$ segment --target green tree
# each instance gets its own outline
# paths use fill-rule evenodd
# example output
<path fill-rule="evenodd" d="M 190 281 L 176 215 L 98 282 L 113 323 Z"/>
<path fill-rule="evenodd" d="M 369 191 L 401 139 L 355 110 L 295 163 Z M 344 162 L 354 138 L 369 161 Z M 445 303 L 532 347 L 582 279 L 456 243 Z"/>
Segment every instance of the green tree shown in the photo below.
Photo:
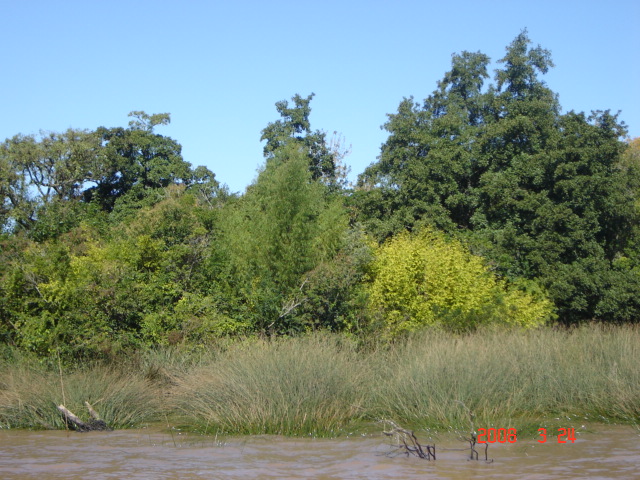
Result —
<path fill-rule="evenodd" d="M 468 227 L 477 202 L 476 189 L 482 167 L 477 162 L 477 146 L 488 99 L 481 91 L 487 72 L 488 58 L 485 54 L 465 52 L 452 58 L 452 68 L 438 85 L 438 89 L 420 105 L 411 98 L 402 101 L 396 114 L 391 114 L 384 127 L 390 134 L 381 151 L 380 160 L 368 167 L 360 177 L 354 199 L 370 229 L 381 240 L 397 232 L 425 223 L 447 229 Z"/>
<path fill-rule="evenodd" d="M 134 210 L 150 199 L 151 203 L 155 202 L 154 193 L 159 189 L 178 183 L 190 183 L 193 178 L 192 166 L 181 157 L 181 145 L 171 138 L 154 133 L 154 126 L 169 124 L 170 118 L 168 114 L 147 115 L 143 112 L 130 112 L 134 118 L 127 129 L 121 127 L 113 128 L 100 127 L 96 131 L 103 145 L 100 168 L 91 180 L 96 184 L 84 192 L 85 200 L 97 202 L 104 210 L 111 211 L 119 201 L 121 211 Z"/>
<path fill-rule="evenodd" d="M 12 148 L 12 142 L 7 140 L 0 147 L 0 231 L 9 231 L 18 228 L 27 228 L 31 225 L 34 216 L 35 204 L 32 196 L 29 192 L 29 185 L 24 171 Z"/>
<path fill-rule="evenodd" d="M 41 240 L 63 233 L 80 224 L 82 220 L 98 215 L 93 206 L 108 213 L 118 206 L 118 215 L 126 215 L 145 205 L 152 204 L 162 199 L 161 189 L 177 183 L 196 188 L 204 195 L 215 195 L 221 191 L 214 174 L 204 167 L 192 170 L 191 165 L 182 158 L 181 147 L 174 139 L 153 133 L 154 126 L 169 124 L 169 114 L 149 115 L 138 110 L 129 115 L 134 117 L 127 128 L 99 128 L 95 131 L 77 130 L 70 129 L 63 133 L 41 133 L 40 137 L 17 135 L 0 145 L 0 192 L 2 199 L 0 206 L 0 225 L 9 230 L 24 229 Z"/>
<path fill-rule="evenodd" d="M 0 149 L 0 167 L 3 172 L 3 180 L 0 189 L 3 195 L 3 208 L 5 221 L 16 227 L 28 230 L 44 215 L 43 211 L 49 204 L 76 201 L 80 199 L 85 182 L 90 179 L 96 163 L 100 146 L 96 137 L 88 131 L 70 129 L 63 133 L 41 133 L 41 137 L 18 135 L 6 140 Z"/>
<path fill-rule="evenodd" d="M 282 119 L 269 123 L 262 133 L 261 140 L 267 141 L 264 148 L 264 155 L 267 160 L 274 158 L 279 150 L 288 145 L 293 144 L 304 151 L 308 160 L 308 167 L 314 180 L 320 179 L 330 184 L 336 181 L 337 173 L 336 157 L 327 144 L 325 132 L 318 130 L 312 131 L 309 118 L 311 112 L 310 103 L 314 95 L 313 93 L 304 98 L 297 94 L 292 99 L 294 106 L 290 107 L 288 101 L 283 100 L 276 103 L 276 108 Z"/>
<path fill-rule="evenodd" d="M 482 258 L 470 254 L 459 242 L 446 240 L 443 234 L 430 230 L 425 230 L 414 236 L 404 233 L 397 235 L 378 249 L 372 269 L 372 281 L 368 287 L 370 304 L 374 314 L 380 317 L 386 331 L 391 335 L 429 325 L 438 325 L 451 330 L 471 330 L 480 325 L 492 323 L 530 327 L 542 324 L 553 316 L 552 303 L 540 295 L 532 295 L 506 284 L 500 280 L 485 266 Z"/>
<path fill-rule="evenodd" d="M 590 116 L 573 112 L 561 114 L 557 97 L 539 77 L 553 66 L 549 52 L 539 46 L 532 48 L 525 30 L 508 47 L 495 76 L 495 84 L 482 91 L 488 58 L 480 53 L 453 56 L 452 69 L 422 107 L 409 99 L 403 100 L 397 114 L 390 115 L 386 127 L 391 134 L 382 149 L 380 161 L 369 167 L 359 179 L 359 188 L 353 199 L 370 231 L 381 240 L 394 233 L 428 224 L 467 238 L 482 255 L 491 259 L 502 274 L 510 278 L 538 279 L 556 303 L 563 321 L 572 322 L 595 318 L 618 321 L 637 319 L 640 312 L 629 302 L 637 282 L 630 280 L 631 272 L 623 273 L 617 258 L 625 252 L 638 218 L 633 185 L 637 185 L 637 169 L 622 166 L 624 126 L 609 112 L 595 112 Z M 616 314 L 614 296 L 618 296 L 620 308 Z"/>
<path fill-rule="evenodd" d="M 637 218 L 640 218 L 640 137 L 627 140 L 627 147 L 623 154 L 621 164 L 621 175 L 628 180 L 628 186 L 627 190 L 634 198 L 634 204 Z M 630 240 L 625 251 L 625 255 L 619 259 L 620 262 L 636 269 L 640 276 L 640 222 L 636 222 L 633 226 L 630 236 Z"/>
<path fill-rule="evenodd" d="M 331 258 L 338 249 L 347 225 L 343 207 L 339 200 L 330 196 L 325 185 L 313 179 L 308 167 L 306 153 L 296 143 L 279 148 L 271 161 L 267 161 L 256 182 L 248 188 L 243 198 L 234 204 L 224 219 L 224 247 L 230 262 L 230 276 L 239 304 L 235 306 L 257 330 L 280 332 L 300 329 L 296 317 L 297 309 L 303 297 L 306 283 L 305 275 L 323 260 Z"/>

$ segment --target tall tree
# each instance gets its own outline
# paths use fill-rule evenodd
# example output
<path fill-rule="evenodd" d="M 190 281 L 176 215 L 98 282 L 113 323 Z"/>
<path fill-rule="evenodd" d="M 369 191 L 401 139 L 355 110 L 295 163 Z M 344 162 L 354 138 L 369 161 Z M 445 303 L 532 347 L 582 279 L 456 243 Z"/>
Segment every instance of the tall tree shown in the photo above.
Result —
<path fill-rule="evenodd" d="M 482 134 L 487 98 L 481 90 L 487 75 L 488 56 L 480 53 L 464 53 L 452 56 L 452 68 L 438 84 L 438 89 L 420 105 L 411 98 L 403 99 L 396 114 L 391 114 L 384 127 L 389 133 L 389 138 L 382 148 L 379 161 L 368 167 L 359 179 L 359 187 L 353 196 L 380 239 L 400 231 L 413 228 L 416 224 L 429 223 L 445 229 L 468 226 L 477 201 L 475 190 L 482 167 L 477 160 L 478 137 Z"/>
<path fill-rule="evenodd" d="M 261 140 L 265 140 L 264 155 L 267 160 L 273 160 L 276 156 L 276 152 L 287 145 L 293 144 L 303 149 L 308 159 L 308 167 L 313 179 L 321 179 L 328 183 L 334 182 L 336 178 L 336 161 L 335 154 L 328 146 L 325 132 L 318 130 L 312 131 L 309 118 L 311 112 L 310 103 L 315 94 L 312 93 L 304 99 L 298 93 L 291 98 L 295 106 L 290 107 L 288 101 L 283 100 L 276 103 L 276 109 L 282 118 L 271 123 L 262 131 Z"/>
<path fill-rule="evenodd" d="M 168 124 L 170 120 L 169 114 L 160 114 L 150 115 L 138 111 L 128 114 L 134 118 L 126 129 L 121 127 L 111 128 L 100 127 L 95 131 L 102 141 L 103 149 L 101 157 L 102 163 L 98 174 L 94 175 L 95 186 L 86 190 L 84 194 L 87 201 L 96 201 L 105 209 L 111 211 L 119 198 L 128 195 L 127 201 L 134 203 L 143 199 L 154 189 L 163 188 L 173 183 L 189 183 L 193 176 L 190 164 L 184 160 L 181 154 L 181 145 L 173 139 L 154 133 L 154 126 Z"/>
<path fill-rule="evenodd" d="M 246 194 L 236 203 L 223 221 L 225 233 L 222 247 L 227 249 L 227 257 L 230 261 L 232 289 L 239 293 L 240 315 L 246 315 L 255 329 L 281 332 L 302 328 L 296 322 L 295 311 L 299 303 L 296 299 L 304 295 L 305 275 L 322 261 L 332 257 L 339 247 L 346 228 L 346 218 L 341 203 L 327 194 L 327 187 L 313 178 L 307 167 L 307 157 L 297 144 L 289 144 L 275 152 L 274 161 L 267 161 L 256 182 L 248 188 Z"/>
<path fill-rule="evenodd" d="M 468 238 L 476 251 L 489 257 L 504 276 L 536 279 L 548 289 L 564 321 L 573 322 L 596 317 L 608 320 L 634 320 L 640 316 L 632 298 L 638 282 L 630 280 L 631 273 L 617 267 L 616 259 L 624 252 L 638 218 L 632 187 L 637 170 L 623 167 L 619 159 L 623 149 L 624 126 L 610 112 L 595 112 L 590 116 L 573 112 L 561 114 L 557 96 L 540 77 L 553 66 L 550 53 L 539 46 L 533 48 L 525 30 L 508 47 L 495 76 L 495 83 L 482 92 L 488 58 L 480 53 L 453 55 L 452 68 L 438 84 L 438 88 L 421 106 L 406 98 L 385 126 L 390 134 L 381 151 L 380 161 L 370 166 L 360 178 L 354 200 L 370 229 L 380 238 L 427 223 Z"/>
<path fill-rule="evenodd" d="M 30 230 L 38 219 L 42 219 L 47 208 L 53 204 L 80 200 L 82 190 L 91 178 L 99 157 L 100 144 L 96 137 L 89 131 L 70 129 L 63 133 L 41 133 L 40 140 L 32 135 L 18 135 L 6 140 L 0 148 L 0 166 L 5 172 L 1 188 L 4 199 L 5 218 L 15 226 Z"/>

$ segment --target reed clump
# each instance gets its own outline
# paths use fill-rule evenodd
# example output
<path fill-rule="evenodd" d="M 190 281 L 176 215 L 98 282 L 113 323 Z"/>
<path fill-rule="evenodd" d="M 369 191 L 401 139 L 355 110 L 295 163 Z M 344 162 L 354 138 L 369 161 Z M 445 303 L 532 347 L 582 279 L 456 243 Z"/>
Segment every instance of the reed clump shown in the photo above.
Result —
<path fill-rule="evenodd" d="M 224 355 L 212 358 L 211 362 L 197 367 L 185 375 L 175 379 L 176 387 L 172 395 L 176 407 L 185 417 L 209 432 L 231 433 L 329 436 L 339 435 L 351 424 L 364 416 L 364 405 L 369 380 L 364 363 L 352 344 L 339 336 L 316 335 L 307 337 L 248 341 L 229 348 Z"/>
<path fill-rule="evenodd" d="M 570 330 L 555 330 L 547 328 L 532 330 L 502 330 L 482 331 L 467 335 L 450 335 L 435 331 L 418 333 L 392 349 L 377 362 L 373 396 L 369 405 L 371 413 L 382 418 L 393 418 L 401 422 L 426 428 L 463 430 L 470 427 L 470 413 L 476 427 L 525 428 L 530 425 L 557 419 L 564 425 L 570 419 L 637 423 L 640 418 L 640 330 L 636 327 L 605 327 L 592 325 Z"/>
<path fill-rule="evenodd" d="M 5 360 L 0 371 L 0 427 L 65 428 L 56 406 L 64 403 L 71 411 L 85 413 L 84 401 L 91 403 L 110 427 L 122 428 L 156 420 L 184 425 L 206 433 L 337 436 L 347 432 L 365 431 L 383 418 L 413 429 L 467 433 L 474 428 L 517 428 L 518 434 L 528 430 L 534 435 L 538 427 L 573 427 L 592 422 L 640 424 L 640 326 L 584 326 L 575 329 L 483 330 L 464 335 L 428 329 L 391 342 L 356 341 L 337 334 L 316 333 L 294 338 L 248 339 L 220 344 L 208 349 L 175 348 L 145 352 L 118 368 L 101 365 L 66 371 L 19 359 Z"/>
<path fill-rule="evenodd" d="M 264 341 L 244 342 L 217 355 L 176 379 L 172 397 L 185 422 L 205 426 L 210 431 L 233 433 L 259 433 L 333 435 L 362 426 L 363 421 L 390 419 L 411 427 L 464 432 L 473 427 L 516 428 L 520 431 L 553 424 L 555 419 L 565 427 L 570 418 L 580 421 L 637 423 L 640 419 L 640 370 L 636 368 L 640 359 L 640 330 L 636 327 L 587 326 L 571 330 L 538 329 L 534 330 L 486 330 L 464 335 L 432 330 L 417 333 L 393 344 L 372 344 L 360 349 L 335 334 Z"/>

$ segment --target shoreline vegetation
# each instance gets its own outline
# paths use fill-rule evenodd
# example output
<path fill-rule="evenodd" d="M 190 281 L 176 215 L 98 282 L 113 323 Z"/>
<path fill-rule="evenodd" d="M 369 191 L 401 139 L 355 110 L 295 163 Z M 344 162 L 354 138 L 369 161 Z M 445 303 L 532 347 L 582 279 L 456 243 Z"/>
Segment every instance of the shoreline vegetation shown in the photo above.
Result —
<path fill-rule="evenodd" d="M 259 338 L 220 342 L 210 349 L 174 347 L 143 351 L 116 362 L 98 363 L 71 368 L 52 361 L 49 366 L 16 350 L 5 349 L 0 364 L 0 428 L 65 429 L 64 420 L 55 406 L 63 403 L 72 411 L 84 411 L 84 402 L 91 403 L 111 428 L 131 428 L 156 423 L 211 435 L 272 434 L 291 436 L 333 437 L 381 430 L 379 420 L 390 420 L 421 433 L 469 432 L 469 428 L 517 428 L 518 434 L 535 436 L 536 428 L 575 427 L 597 423 L 616 423 L 636 425 L 640 422 L 640 327 L 591 324 L 569 329 L 484 329 L 465 335 L 430 329 L 401 337 L 393 341 L 363 342 L 352 336 L 319 332 L 297 337 Z"/>
<path fill-rule="evenodd" d="M 177 140 L 156 132 L 171 122 L 171 113 L 130 112 L 128 125 L 14 135 L 0 145 L 0 428 L 68 428 L 60 411 L 87 415 L 86 401 L 112 429 L 154 424 L 207 434 L 271 434 L 320 437 L 379 431 L 386 420 L 403 431 L 468 433 L 477 428 L 513 429 L 534 439 L 538 428 L 570 428 L 598 422 L 640 425 L 640 138 L 629 138 L 627 126 L 611 110 L 563 113 L 558 96 L 542 78 L 554 66 L 550 51 L 532 43 L 525 28 L 494 62 L 481 51 L 452 54 L 451 67 L 424 100 L 405 96 L 381 127 L 389 134 L 377 158 L 350 183 L 346 159 L 351 149 L 340 133 L 314 129 L 310 120 L 313 93 L 276 102 L 277 117 L 259 132 L 265 149 L 256 178 L 243 192 L 230 192 L 206 166 L 193 167 Z"/>

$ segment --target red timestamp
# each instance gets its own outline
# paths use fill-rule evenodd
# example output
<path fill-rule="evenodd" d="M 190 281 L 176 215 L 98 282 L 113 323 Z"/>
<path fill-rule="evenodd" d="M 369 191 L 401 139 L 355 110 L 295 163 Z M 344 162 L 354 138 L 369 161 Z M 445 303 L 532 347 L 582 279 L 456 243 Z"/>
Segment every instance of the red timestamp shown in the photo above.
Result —
<path fill-rule="evenodd" d="M 477 443 L 515 443 L 517 440 L 517 432 L 515 428 L 511 428 L 507 429 L 503 428 L 479 428 L 477 436 Z"/>
<path fill-rule="evenodd" d="M 478 428 L 477 438 L 476 440 L 478 444 L 493 443 L 515 443 L 517 440 L 517 430 L 514 428 L 504 429 L 506 428 Z M 557 438 L 558 443 L 574 443 L 576 439 L 574 428 L 557 428 L 558 433 Z M 538 431 L 539 437 L 537 441 L 540 443 L 545 443 L 548 437 L 546 428 L 539 428 Z"/>
<path fill-rule="evenodd" d="M 567 443 L 569 442 L 574 443 L 576 439 L 575 434 L 575 428 L 558 428 L 557 431 L 559 432 L 557 436 L 558 443 Z M 547 432 L 545 428 L 539 428 L 538 430 L 540 438 L 537 441 L 540 443 L 545 443 L 547 439 Z"/>

